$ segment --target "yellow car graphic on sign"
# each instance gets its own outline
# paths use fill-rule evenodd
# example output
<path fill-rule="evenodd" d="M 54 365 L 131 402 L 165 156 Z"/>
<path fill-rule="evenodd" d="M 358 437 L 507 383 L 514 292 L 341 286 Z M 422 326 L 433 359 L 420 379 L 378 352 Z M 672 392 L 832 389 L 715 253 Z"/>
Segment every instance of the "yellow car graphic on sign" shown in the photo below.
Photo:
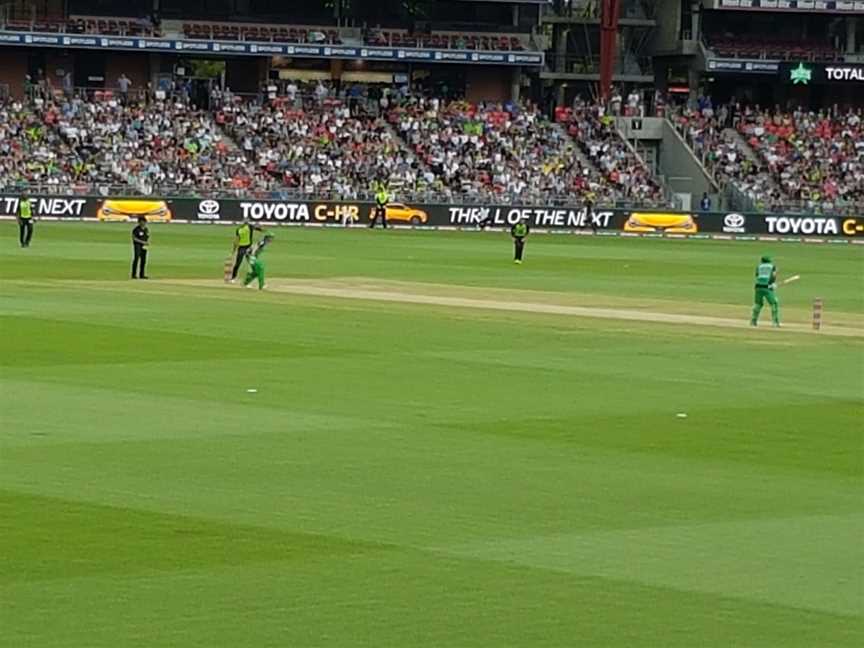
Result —
<path fill-rule="evenodd" d="M 688 214 L 637 212 L 632 212 L 623 227 L 625 232 L 635 232 L 646 233 L 655 232 L 689 234 L 698 233 L 698 227 L 692 215 Z"/>
<path fill-rule="evenodd" d="M 428 222 L 428 216 L 425 211 L 411 207 L 401 203 L 391 203 L 386 206 L 386 217 L 387 221 L 393 221 L 409 223 L 415 225 L 424 224 Z M 370 211 L 369 217 L 370 221 L 375 215 L 375 206 Z"/>
<path fill-rule="evenodd" d="M 131 199 L 113 200 L 109 199 L 104 201 L 97 212 L 97 218 L 101 221 L 112 222 L 134 220 L 141 216 L 145 216 L 148 222 L 167 222 L 171 220 L 172 214 L 166 202 L 159 200 L 139 200 Z"/>

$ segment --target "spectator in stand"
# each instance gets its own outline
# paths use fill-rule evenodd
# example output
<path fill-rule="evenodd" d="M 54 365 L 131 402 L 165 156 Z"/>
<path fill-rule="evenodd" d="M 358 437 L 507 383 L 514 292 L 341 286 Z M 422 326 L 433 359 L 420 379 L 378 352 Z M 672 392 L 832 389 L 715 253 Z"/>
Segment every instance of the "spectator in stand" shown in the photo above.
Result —
<path fill-rule="evenodd" d="M 641 94 L 638 89 L 634 88 L 628 95 L 627 104 L 627 116 L 642 116 L 643 114 L 642 99 Z"/>
<path fill-rule="evenodd" d="M 712 206 L 710 197 L 705 191 L 700 201 L 700 212 L 709 212 Z"/>
<path fill-rule="evenodd" d="M 319 80 L 315 89 L 315 97 L 319 104 L 323 104 L 323 103 L 327 98 L 329 94 L 329 91 L 327 87 L 323 82 Z"/>
<path fill-rule="evenodd" d="M 294 80 L 290 80 L 285 89 L 287 102 L 292 106 L 295 104 L 298 92 L 298 88 Z"/>
<path fill-rule="evenodd" d="M 131 81 L 126 77 L 125 73 L 121 73 L 121 75 L 118 80 L 118 87 L 120 96 L 123 103 L 125 106 L 128 102 L 129 98 L 128 94 L 131 85 Z"/>
<path fill-rule="evenodd" d="M 612 114 L 616 116 L 621 115 L 622 109 L 623 99 L 620 91 L 616 88 L 613 93 L 611 97 L 610 104 L 610 109 Z"/>

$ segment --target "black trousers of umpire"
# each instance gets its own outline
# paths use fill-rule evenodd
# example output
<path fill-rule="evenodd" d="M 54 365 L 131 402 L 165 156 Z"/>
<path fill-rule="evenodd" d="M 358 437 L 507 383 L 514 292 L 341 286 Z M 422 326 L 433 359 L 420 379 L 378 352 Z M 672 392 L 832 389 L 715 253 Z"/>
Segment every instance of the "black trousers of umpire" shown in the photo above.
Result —
<path fill-rule="evenodd" d="M 231 278 L 236 279 L 243 261 L 245 258 L 248 251 L 251 246 L 238 246 L 236 253 L 234 266 L 233 266 Z"/>
<path fill-rule="evenodd" d="M 28 247 L 32 238 L 33 232 L 33 225 L 32 218 L 18 218 L 19 230 L 19 240 L 21 247 Z"/>
<path fill-rule="evenodd" d="M 525 244 L 524 238 L 520 237 L 514 237 L 514 260 L 518 260 L 521 261 L 523 257 L 523 253 Z"/>
<path fill-rule="evenodd" d="M 144 245 L 138 244 L 133 244 L 134 252 L 131 275 L 132 279 L 139 278 L 146 278 L 146 273 L 147 249 Z"/>
<path fill-rule="evenodd" d="M 384 229 L 388 228 L 387 227 L 386 210 L 386 206 L 381 205 L 377 205 L 376 207 L 374 216 L 370 224 L 370 228 L 374 228 L 377 221 L 380 217 Z"/>

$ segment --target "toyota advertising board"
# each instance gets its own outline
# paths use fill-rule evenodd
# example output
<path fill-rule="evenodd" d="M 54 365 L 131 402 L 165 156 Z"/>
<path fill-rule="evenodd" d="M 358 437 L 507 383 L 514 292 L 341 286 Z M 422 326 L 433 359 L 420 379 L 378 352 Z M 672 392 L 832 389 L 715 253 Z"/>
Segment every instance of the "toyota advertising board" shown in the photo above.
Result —
<path fill-rule="evenodd" d="M 728 213 L 723 216 L 722 229 L 723 233 L 743 234 L 747 233 L 747 217 L 740 213 Z"/>
<path fill-rule="evenodd" d="M 517 221 L 526 220 L 533 229 L 541 231 L 640 236 L 750 238 L 764 236 L 794 239 L 815 238 L 864 242 L 864 217 L 821 215 L 721 212 L 701 213 L 652 210 L 607 209 L 599 208 L 589 211 L 582 206 L 418 203 L 393 202 L 388 207 L 388 221 L 391 225 L 415 227 L 421 229 L 473 229 L 482 224 L 494 228 L 508 228 Z M 374 203 L 366 201 L 264 200 L 196 198 L 105 198 L 39 195 L 30 197 L 36 219 L 59 220 L 92 220 L 129 222 L 145 211 L 148 219 L 154 221 L 188 223 L 236 223 L 245 219 L 265 225 L 336 226 L 348 222 L 358 225 L 368 225 L 374 212 Z M 20 196 L 0 194 L 0 218 L 14 218 L 18 212 Z"/>

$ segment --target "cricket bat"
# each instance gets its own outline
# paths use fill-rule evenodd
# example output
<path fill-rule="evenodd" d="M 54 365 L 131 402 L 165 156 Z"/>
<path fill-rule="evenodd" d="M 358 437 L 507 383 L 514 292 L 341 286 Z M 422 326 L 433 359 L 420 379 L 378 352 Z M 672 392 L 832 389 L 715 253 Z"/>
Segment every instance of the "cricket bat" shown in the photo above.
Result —
<path fill-rule="evenodd" d="M 794 275 L 787 278 L 780 283 L 784 285 L 800 280 L 800 275 Z"/>
<path fill-rule="evenodd" d="M 229 256 L 224 263 L 224 282 L 229 283 L 231 279 L 232 272 L 236 259 L 237 250 L 234 248 Z"/>

